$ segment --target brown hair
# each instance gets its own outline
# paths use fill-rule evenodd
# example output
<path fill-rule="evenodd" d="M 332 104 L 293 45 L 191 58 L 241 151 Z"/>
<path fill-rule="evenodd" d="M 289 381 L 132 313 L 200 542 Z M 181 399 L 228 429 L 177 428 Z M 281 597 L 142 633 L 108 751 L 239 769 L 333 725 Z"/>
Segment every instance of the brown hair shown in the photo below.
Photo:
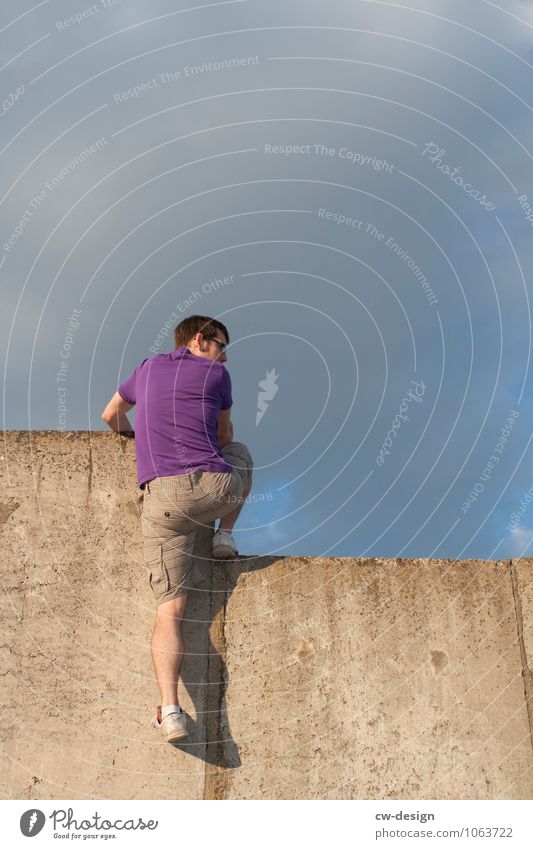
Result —
<path fill-rule="evenodd" d="M 187 345 L 198 332 L 202 332 L 205 337 L 215 337 L 218 329 L 225 335 L 228 345 L 230 341 L 229 334 L 224 324 L 217 320 L 206 316 L 194 315 L 185 319 L 177 325 L 174 331 L 175 345 L 176 348 Z"/>

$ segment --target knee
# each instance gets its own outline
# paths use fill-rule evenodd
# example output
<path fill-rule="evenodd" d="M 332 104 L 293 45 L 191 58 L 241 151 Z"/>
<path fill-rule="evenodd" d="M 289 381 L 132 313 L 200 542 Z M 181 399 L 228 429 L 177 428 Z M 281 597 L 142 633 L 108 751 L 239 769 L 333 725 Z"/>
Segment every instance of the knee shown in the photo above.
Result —
<path fill-rule="evenodd" d="M 167 624 L 177 621 L 181 622 L 185 614 L 187 605 L 188 596 L 187 592 L 158 605 L 157 610 L 157 621 L 166 623 Z"/>

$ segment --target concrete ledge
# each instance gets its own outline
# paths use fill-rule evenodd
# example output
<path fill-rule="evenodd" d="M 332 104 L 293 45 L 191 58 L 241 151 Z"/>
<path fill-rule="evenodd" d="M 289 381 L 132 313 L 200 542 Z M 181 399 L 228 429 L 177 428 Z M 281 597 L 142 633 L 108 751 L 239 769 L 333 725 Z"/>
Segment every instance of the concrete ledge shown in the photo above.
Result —
<path fill-rule="evenodd" d="M 165 745 L 148 725 L 157 697 L 149 646 L 154 607 L 144 567 L 139 522 L 142 499 L 135 480 L 134 442 L 109 432 L 2 432 L 0 520 L 3 638 L 0 655 L 3 686 L 0 725 L 1 792 L 4 798 L 147 798 L 272 798 L 531 799 L 533 791 L 532 702 L 533 682 L 533 560 L 491 561 L 269 557 L 244 557 L 224 566 L 205 559 L 203 585 L 191 595 L 185 628 L 187 655 L 183 669 L 182 702 L 192 717 L 192 737 L 178 749 Z"/>

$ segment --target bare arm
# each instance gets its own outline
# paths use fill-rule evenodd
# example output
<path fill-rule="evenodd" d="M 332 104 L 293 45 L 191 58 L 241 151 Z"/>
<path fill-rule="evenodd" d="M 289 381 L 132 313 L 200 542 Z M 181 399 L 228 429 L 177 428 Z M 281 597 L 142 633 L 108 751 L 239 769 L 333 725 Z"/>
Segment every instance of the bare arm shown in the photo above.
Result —
<path fill-rule="evenodd" d="M 218 435 L 220 448 L 221 448 L 233 441 L 233 424 L 231 421 L 231 408 L 219 412 L 218 429 Z"/>
<path fill-rule="evenodd" d="M 126 415 L 127 411 L 133 408 L 134 405 L 130 404 L 123 400 L 117 391 L 101 415 L 102 420 L 107 423 L 112 430 L 116 432 L 134 431 Z"/>

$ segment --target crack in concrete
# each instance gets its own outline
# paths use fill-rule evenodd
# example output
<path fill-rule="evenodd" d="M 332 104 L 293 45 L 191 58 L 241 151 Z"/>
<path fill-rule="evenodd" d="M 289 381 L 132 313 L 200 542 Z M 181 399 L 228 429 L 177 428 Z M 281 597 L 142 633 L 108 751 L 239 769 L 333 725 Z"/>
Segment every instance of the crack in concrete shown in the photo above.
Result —
<path fill-rule="evenodd" d="M 225 723 L 223 719 L 224 710 L 223 706 L 226 684 L 224 672 L 227 650 L 225 629 L 226 625 L 226 613 L 228 597 L 228 583 L 226 570 L 217 564 L 211 570 L 210 599 L 210 616 L 212 623 L 210 635 L 211 641 L 208 654 L 206 716 L 206 762 L 204 774 L 204 787 L 203 798 L 209 800 L 226 799 L 227 788 L 224 768 L 218 765 L 225 762 Z M 220 594 L 223 594 L 223 603 L 217 610 Z"/>
<path fill-rule="evenodd" d="M 37 466 L 35 496 L 37 502 L 40 509 L 39 501 L 39 497 L 41 493 L 41 477 L 43 466 L 43 462 L 37 462 Z"/>
<path fill-rule="evenodd" d="M 530 730 L 530 740 L 533 750 L 533 670 L 529 670 L 524 641 L 524 634 L 523 613 L 515 565 L 513 560 L 509 560 L 509 565 L 512 589 L 515 607 L 515 612 L 518 635 L 518 641 L 520 652 L 522 667 L 522 675 L 524 683 L 525 698 Z"/>

